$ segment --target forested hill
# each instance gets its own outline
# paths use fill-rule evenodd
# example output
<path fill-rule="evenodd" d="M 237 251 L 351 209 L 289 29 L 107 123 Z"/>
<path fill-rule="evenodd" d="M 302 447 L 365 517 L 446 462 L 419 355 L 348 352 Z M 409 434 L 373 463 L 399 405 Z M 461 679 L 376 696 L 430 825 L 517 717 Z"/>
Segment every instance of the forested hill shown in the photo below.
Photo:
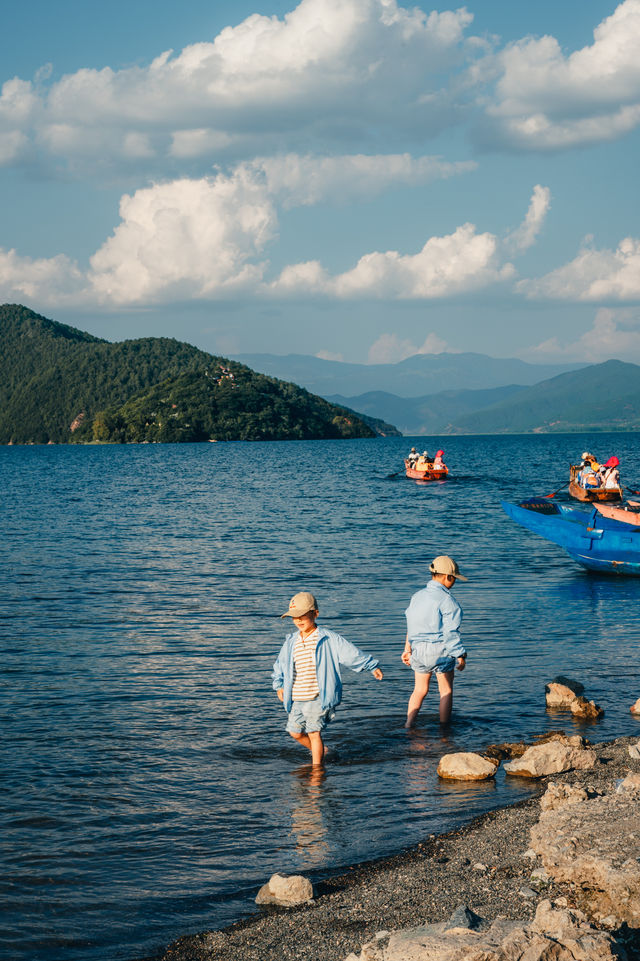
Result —
<path fill-rule="evenodd" d="M 313 395 L 300 387 L 257 373 L 242 364 L 209 354 L 187 344 L 169 338 L 148 338 L 112 343 L 43 317 L 20 305 L 0 305 L 0 443 L 169 442 L 216 440 L 258 440 L 371 437 L 378 433 L 351 412 Z"/>

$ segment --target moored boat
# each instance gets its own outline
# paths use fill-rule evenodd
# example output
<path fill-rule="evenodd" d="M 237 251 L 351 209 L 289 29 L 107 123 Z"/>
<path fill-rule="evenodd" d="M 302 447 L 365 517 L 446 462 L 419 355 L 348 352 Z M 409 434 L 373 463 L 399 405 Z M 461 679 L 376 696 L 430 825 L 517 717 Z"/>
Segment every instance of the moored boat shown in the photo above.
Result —
<path fill-rule="evenodd" d="M 610 488 L 606 488 L 602 487 L 585 489 L 578 481 L 578 475 L 581 469 L 579 465 L 570 465 L 570 479 L 568 491 L 570 495 L 575 499 L 584 502 L 616 502 L 622 500 L 622 491 L 620 487 Z"/>
<path fill-rule="evenodd" d="M 640 525 L 606 516 L 595 505 L 589 509 L 551 503 L 545 499 L 537 498 L 516 505 L 503 501 L 502 506 L 508 516 L 524 527 L 563 548 L 570 557 L 589 570 L 628 575 L 640 576 Z"/>
<path fill-rule="evenodd" d="M 442 480 L 446 478 L 449 472 L 447 467 L 443 464 L 441 468 L 435 469 L 432 464 L 428 468 L 420 469 L 411 466 L 409 460 L 405 458 L 405 474 L 407 478 L 425 482 L 428 481 Z"/>

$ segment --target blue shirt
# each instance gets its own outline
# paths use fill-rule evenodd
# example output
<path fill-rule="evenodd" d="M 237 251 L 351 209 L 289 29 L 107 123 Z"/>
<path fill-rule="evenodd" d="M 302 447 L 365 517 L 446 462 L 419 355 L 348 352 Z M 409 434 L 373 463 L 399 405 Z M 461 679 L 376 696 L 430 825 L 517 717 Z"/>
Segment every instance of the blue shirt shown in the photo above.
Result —
<path fill-rule="evenodd" d="M 446 587 L 434 579 L 429 582 L 426 587 L 414 594 L 406 611 L 408 639 L 410 643 L 436 643 L 440 645 L 442 652 L 454 657 L 459 657 L 465 654 L 465 648 L 461 641 L 459 630 L 462 618 L 462 609 Z"/>
<path fill-rule="evenodd" d="M 322 709 L 333 708 L 340 703 L 342 696 L 342 685 L 340 667 L 345 666 L 356 672 L 375 670 L 379 664 L 378 660 L 365 654 L 339 634 L 324 627 L 318 627 L 319 637 L 315 653 L 316 672 Z M 296 632 L 287 636 L 273 669 L 272 677 L 274 690 L 283 689 L 283 704 L 288 713 L 292 707 L 292 693 L 294 669 L 293 654 L 294 644 L 300 633 Z"/>

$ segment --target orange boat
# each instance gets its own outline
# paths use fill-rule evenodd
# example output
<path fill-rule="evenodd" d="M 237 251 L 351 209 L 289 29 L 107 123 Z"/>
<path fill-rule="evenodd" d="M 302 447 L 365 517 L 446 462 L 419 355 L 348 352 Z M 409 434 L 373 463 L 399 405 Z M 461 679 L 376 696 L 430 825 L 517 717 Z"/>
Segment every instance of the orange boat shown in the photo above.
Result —
<path fill-rule="evenodd" d="M 581 486 L 577 479 L 581 469 L 579 465 L 570 465 L 570 471 L 569 494 L 575 499 L 585 502 L 616 502 L 622 500 L 622 491 L 620 487 L 612 488 L 596 488 L 586 489 Z"/>
<path fill-rule="evenodd" d="M 417 469 L 411 466 L 408 459 L 404 460 L 406 477 L 418 481 L 426 482 L 440 480 L 444 480 L 448 474 L 448 468 L 444 465 L 440 468 L 434 470 L 433 464 L 425 469 Z"/>
<path fill-rule="evenodd" d="M 603 505 L 596 503 L 594 505 L 597 511 L 606 517 L 628 524 L 640 526 L 640 513 L 630 510 L 625 507 L 614 507 L 607 505 Z M 635 506 L 639 506 L 634 502 L 627 502 Z"/>

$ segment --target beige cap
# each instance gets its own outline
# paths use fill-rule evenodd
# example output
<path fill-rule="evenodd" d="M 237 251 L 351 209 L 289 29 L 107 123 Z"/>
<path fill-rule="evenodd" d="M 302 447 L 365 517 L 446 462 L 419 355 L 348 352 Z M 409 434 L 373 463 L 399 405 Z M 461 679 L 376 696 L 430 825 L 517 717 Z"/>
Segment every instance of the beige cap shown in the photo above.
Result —
<path fill-rule="evenodd" d="M 306 592 L 301 592 L 292 597 L 290 602 L 288 611 L 280 617 L 292 616 L 290 617 L 300 617 L 312 610 L 315 611 L 318 607 L 316 599 L 313 594 Z"/>
<path fill-rule="evenodd" d="M 450 557 L 442 554 L 434 559 L 429 568 L 432 574 L 449 575 L 453 576 L 463 581 L 469 580 L 460 573 L 457 563 Z"/>

